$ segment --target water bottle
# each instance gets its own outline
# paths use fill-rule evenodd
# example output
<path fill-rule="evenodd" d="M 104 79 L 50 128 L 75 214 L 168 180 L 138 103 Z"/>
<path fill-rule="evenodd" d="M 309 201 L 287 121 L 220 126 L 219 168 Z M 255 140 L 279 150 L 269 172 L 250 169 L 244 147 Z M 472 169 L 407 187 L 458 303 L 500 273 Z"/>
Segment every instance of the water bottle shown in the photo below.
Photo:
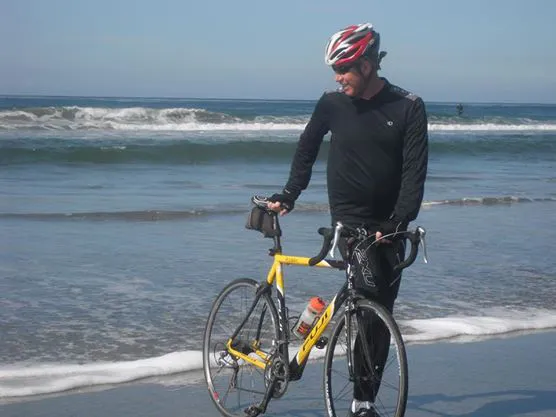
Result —
<path fill-rule="evenodd" d="M 325 309 L 326 305 L 323 299 L 319 297 L 312 297 L 296 323 L 293 328 L 292 332 L 297 338 L 301 339 L 305 339 L 309 334 L 313 326 L 316 322 Z"/>

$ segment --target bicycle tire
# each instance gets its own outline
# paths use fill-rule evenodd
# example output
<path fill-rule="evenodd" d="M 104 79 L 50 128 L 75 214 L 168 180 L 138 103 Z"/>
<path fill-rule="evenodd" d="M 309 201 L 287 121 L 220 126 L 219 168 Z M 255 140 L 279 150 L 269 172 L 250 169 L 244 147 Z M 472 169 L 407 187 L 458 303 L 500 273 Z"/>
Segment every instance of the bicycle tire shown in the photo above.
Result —
<path fill-rule="evenodd" d="M 324 393 L 327 412 L 329 417 L 343 417 L 347 415 L 353 399 L 354 389 L 353 371 L 348 368 L 347 343 L 343 338 L 347 339 L 346 324 L 347 314 L 355 319 L 350 321 L 352 329 L 351 348 L 352 354 L 355 341 L 355 336 L 359 329 L 361 312 L 365 312 L 367 316 L 380 321 L 390 333 L 390 344 L 383 372 L 379 379 L 379 388 L 374 401 L 374 408 L 378 416 L 403 417 L 406 410 L 408 386 L 408 370 L 405 346 L 398 326 L 389 311 L 377 302 L 370 300 L 357 300 L 354 309 L 351 313 L 344 313 L 338 320 L 331 334 L 325 355 L 324 370 Z"/>
<path fill-rule="evenodd" d="M 236 329 L 244 319 L 255 298 L 255 294 L 260 285 L 255 280 L 245 278 L 232 281 L 219 294 L 213 304 L 206 325 L 203 341 L 203 368 L 210 397 L 220 413 L 227 417 L 246 416 L 245 409 L 254 404 L 258 404 L 262 400 L 268 379 L 264 370 L 242 360 L 233 357 L 227 350 L 225 345 Z M 259 349 L 271 356 L 277 348 L 279 337 L 279 325 L 276 307 L 270 295 L 266 293 L 261 296 L 250 318 L 236 337 L 248 343 L 252 342 L 256 336 L 259 319 L 263 317 Z M 266 312 L 263 316 L 263 310 L 266 305 Z"/>

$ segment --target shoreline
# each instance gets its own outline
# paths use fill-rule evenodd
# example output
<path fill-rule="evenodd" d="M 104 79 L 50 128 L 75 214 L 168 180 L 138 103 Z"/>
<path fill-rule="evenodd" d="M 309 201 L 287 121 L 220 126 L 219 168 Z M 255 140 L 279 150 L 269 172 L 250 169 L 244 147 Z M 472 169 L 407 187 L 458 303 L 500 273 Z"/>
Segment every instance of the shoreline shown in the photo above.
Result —
<path fill-rule="evenodd" d="M 410 375 L 408 404 L 406 416 L 417 417 L 459 416 L 472 417 L 524 416 L 531 417 L 553 417 L 556 412 L 556 330 L 522 334 L 507 334 L 481 341 L 459 342 L 452 340 L 423 344 L 410 343 L 407 347 Z M 175 417 L 180 416 L 195 417 L 220 415 L 210 400 L 204 382 L 202 370 L 187 373 L 147 379 L 111 386 L 99 386 L 34 397 L 27 397 L 0 401 L 0 414 L 4 417 L 67 417 L 74 416 L 97 417 L 140 417 L 144 416 Z M 309 362 L 302 381 L 291 383 L 283 399 L 271 401 L 266 416 L 317 417 L 326 415 L 322 393 L 322 361 Z"/>

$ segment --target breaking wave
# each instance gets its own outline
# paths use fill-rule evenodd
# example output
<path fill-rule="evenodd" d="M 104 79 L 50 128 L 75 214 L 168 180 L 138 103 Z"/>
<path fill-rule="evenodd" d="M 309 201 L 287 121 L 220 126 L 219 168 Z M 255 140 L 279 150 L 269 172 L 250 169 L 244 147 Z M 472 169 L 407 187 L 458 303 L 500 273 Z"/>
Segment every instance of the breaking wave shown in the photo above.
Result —
<path fill-rule="evenodd" d="M 274 115 L 240 116 L 198 108 L 181 107 L 175 108 L 167 108 L 131 107 L 123 108 L 68 106 L 52 107 L 18 108 L 0 111 L 0 130 L 28 129 L 33 130 L 75 130 L 112 131 L 185 131 L 301 131 L 309 119 L 309 115 L 272 116 Z M 519 118 L 486 117 L 466 119 L 443 116 L 431 116 L 429 122 L 429 130 L 434 131 L 508 132 L 541 131 L 556 131 L 556 121 Z"/>

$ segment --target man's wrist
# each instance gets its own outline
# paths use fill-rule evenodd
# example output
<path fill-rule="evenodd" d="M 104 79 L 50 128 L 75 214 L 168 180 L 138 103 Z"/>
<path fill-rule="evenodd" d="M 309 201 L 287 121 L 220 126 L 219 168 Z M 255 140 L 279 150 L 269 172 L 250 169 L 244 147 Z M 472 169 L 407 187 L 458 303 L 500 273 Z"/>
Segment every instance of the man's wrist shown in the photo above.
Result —
<path fill-rule="evenodd" d="M 292 190 L 291 188 L 287 188 L 285 187 L 282 191 L 282 193 L 290 198 L 294 201 L 299 197 L 300 193 L 300 192 L 296 190 Z"/>

